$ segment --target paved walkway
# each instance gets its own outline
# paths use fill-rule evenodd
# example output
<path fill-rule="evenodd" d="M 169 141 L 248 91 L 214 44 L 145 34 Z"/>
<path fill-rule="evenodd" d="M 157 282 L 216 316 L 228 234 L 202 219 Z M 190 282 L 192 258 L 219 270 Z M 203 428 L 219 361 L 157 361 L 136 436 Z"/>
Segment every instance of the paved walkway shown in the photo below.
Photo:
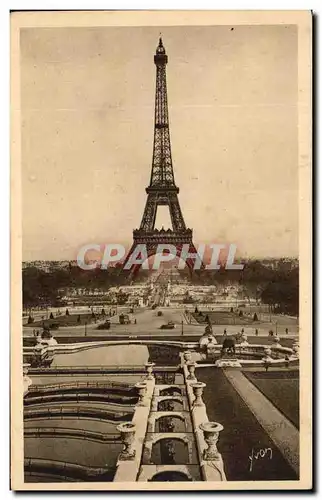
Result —
<path fill-rule="evenodd" d="M 250 382 L 240 370 L 231 370 L 227 369 L 223 371 L 227 378 L 255 416 L 261 425 L 268 434 L 288 462 L 298 475 L 299 473 L 299 433 L 295 426 Z"/>

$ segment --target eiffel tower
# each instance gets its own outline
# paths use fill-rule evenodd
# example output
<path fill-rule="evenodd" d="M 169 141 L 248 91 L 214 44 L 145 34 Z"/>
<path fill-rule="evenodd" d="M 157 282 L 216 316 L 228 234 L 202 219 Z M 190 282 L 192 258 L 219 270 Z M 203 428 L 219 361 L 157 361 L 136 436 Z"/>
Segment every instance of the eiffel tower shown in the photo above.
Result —
<path fill-rule="evenodd" d="M 153 60 L 156 66 L 156 86 L 155 109 L 154 140 L 152 165 L 150 183 L 146 189 L 147 199 L 141 223 L 140 228 L 133 231 L 133 244 L 123 264 L 123 269 L 138 244 L 146 244 L 148 257 L 155 255 L 158 244 L 170 244 L 176 247 L 177 256 L 180 256 L 184 243 L 189 253 L 198 254 L 192 240 L 192 230 L 186 227 L 178 199 L 179 189 L 175 183 L 172 161 L 169 127 L 166 76 L 166 66 L 168 59 L 161 37 Z M 155 224 L 158 206 L 168 206 L 172 225 L 172 229 L 156 229 Z M 192 270 L 195 262 L 194 258 L 186 258 L 186 265 Z M 135 264 L 130 268 L 132 273 L 137 272 L 141 265 Z"/>

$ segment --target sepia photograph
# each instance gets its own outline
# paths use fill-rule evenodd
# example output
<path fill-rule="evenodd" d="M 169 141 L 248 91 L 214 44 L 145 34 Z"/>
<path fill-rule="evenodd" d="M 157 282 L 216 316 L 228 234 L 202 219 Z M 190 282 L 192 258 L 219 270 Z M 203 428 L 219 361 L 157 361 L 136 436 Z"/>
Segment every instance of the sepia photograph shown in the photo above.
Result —
<path fill-rule="evenodd" d="M 12 12 L 11 18 L 11 488 L 15 490 L 309 490 L 312 486 L 311 189 L 311 13 L 307 11 L 118 11 L 38 12 Z"/>

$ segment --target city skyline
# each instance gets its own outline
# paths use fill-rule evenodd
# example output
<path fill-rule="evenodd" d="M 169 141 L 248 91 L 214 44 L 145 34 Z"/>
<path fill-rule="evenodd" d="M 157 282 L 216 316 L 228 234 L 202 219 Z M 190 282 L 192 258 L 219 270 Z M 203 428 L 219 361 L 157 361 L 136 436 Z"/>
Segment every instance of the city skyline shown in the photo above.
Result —
<path fill-rule="evenodd" d="M 197 247 L 202 242 L 236 243 L 241 258 L 298 257 L 297 62 L 297 34 L 295 26 L 215 26 L 211 27 L 27 29 L 21 33 L 22 94 L 23 260 L 73 260 L 83 243 L 118 243 L 130 245 L 133 229 L 139 227 L 146 196 L 145 191 L 151 171 L 154 110 L 155 72 L 153 58 L 160 31 L 169 57 L 167 72 L 171 142 L 176 183 L 180 189 L 179 200 L 188 226 L 193 228 Z M 167 224 L 162 214 L 158 224 Z"/>

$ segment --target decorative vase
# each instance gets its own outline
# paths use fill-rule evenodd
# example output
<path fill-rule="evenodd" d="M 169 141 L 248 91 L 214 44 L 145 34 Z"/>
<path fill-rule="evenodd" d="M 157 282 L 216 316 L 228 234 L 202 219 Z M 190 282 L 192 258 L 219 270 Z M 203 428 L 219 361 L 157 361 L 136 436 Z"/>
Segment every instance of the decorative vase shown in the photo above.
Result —
<path fill-rule="evenodd" d="M 204 450 L 203 455 L 203 459 L 208 461 L 209 460 L 216 460 L 220 459 L 220 455 L 217 448 L 217 444 L 219 436 L 219 432 L 223 430 L 223 426 L 216 422 L 206 422 L 199 425 L 199 427 L 203 432 L 204 437 L 205 441 L 208 446 L 208 448 Z"/>
<path fill-rule="evenodd" d="M 187 375 L 187 380 L 196 380 L 195 372 L 196 364 L 195 362 L 191 361 L 187 363 L 187 366 L 189 373 L 188 377 Z"/>
<path fill-rule="evenodd" d="M 155 365 L 155 363 L 151 362 L 147 362 L 145 365 L 147 371 L 147 375 L 146 380 L 152 380 L 154 379 L 153 372 L 153 368 Z"/>
<path fill-rule="evenodd" d="M 124 446 L 124 448 L 119 457 L 122 460 L 133 460 L 135 456 L 135 450 L 133 447 L 135 432 L 136 429 L 134 424 L 131 422 L 125 422 L 118 425 L 117 428 L 121 435 L 121 439 Z"/>
<path fill-rule="evenodd" d="M 196 382 L 191 384 L 195 398 L 194 402 L 193 403 L 193 407 L 204 406 L 204 401 L 203 403 L 202 396 L 204 387 L 206 387 L 206 384 L 202 382 Z"/>
<path fill-rule="evenodd" d="M 145 397 L 147 389 L 147 387 L 146 382 L 139 382 L 135 384 L 135 388 L 136 388 L 138 392 L 139 398 L 137 405 L 138 406 L 146 406 Z"/>

